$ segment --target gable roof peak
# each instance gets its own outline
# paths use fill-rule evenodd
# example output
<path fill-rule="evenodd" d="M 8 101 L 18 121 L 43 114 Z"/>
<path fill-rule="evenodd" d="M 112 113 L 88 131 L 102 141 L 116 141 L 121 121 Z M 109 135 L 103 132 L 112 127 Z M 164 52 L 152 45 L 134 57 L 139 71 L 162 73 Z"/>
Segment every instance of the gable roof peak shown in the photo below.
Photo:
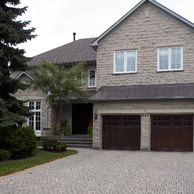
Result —
<path fill-rule="evenodd" d="M 181 16 L 173 11 L 166 7 L 154 0 L 142 0 L 134 7 L 121 18 L 108 29 L 103 33 L 96 39 L 91 43 L 91 46 L 94 47 L 94 48 L 98 46 L 99 42 L 102 40 L 117 27 L 122 23 L 129 17 L 137 11 L 144 3 L 148 2 L 154 5 L 162 10 L 166 12 L 170 15 L 174 17 L 178 20 L 190 27 L 190 28 L 194 30 L 194 23 L 193 23 L 186 19 Z"/>

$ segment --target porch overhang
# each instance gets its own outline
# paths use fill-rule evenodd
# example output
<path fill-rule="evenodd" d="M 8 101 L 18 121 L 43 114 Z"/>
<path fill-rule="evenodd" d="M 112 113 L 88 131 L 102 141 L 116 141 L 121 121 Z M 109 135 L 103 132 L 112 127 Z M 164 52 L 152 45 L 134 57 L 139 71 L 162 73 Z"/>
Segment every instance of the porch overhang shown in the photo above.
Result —
<path fill-rule="evenodd" d="M 118 100 L 144 100 L 171 99 L 194 99 L 194 83 L 189 83 L 187 84 L 177 84 L 157 85 L 144 85 L 124 86 L 105 86 L 101 87 L 97 93 L 92 96 L 91 100 L 93 101 L 97 101 Z"/>

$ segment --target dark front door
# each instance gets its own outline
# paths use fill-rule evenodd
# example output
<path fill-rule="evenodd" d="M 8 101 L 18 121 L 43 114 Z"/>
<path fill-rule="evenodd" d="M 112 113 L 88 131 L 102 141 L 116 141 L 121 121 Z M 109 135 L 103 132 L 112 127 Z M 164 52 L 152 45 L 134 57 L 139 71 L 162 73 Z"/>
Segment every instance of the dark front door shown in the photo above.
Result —
<path fill-rule="evenodd" d="M 160 151 L 192 151 L 193 149 L 193 116 L 191 115 L 155 115 L 151 116 L 151 150 Z"/>
<path fill-rule="evenodd" d="M 139 115 L 124 115 L 120 116 L 117 115 L 113 116 L 103 116 L 102 140 L 102 147 L 103 149 L 124 150 L 139 150 L 140 148 L 140 141 L 141 121 L 141 116 Z"/>
<path fill-rule="evenodd" d="M 89 124 L 89 120 L 91 120 L 93 116 L 93 104 L 73 104 L 72 107 L 72 133 L 75 134 L 87 134 L 87 129 Z"/>

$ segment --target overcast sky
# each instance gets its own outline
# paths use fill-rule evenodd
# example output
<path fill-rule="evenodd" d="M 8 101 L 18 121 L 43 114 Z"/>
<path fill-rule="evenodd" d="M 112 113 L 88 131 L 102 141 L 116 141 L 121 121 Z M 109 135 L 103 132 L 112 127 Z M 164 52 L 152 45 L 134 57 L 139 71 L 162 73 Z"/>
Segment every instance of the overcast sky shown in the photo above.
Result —
<path fill-rule="evenodd" d="M 31 57 L 42 53 L 60 46 L 68 43 L 73 41 L 73 32 L 76 32 L 76 39 L 86 38 L 97 37 L 105 31 L 138 3 L 141 1 L 139 0 L 21 0 L 19 7 L 28 6 L 28 10 L 23 16 L 17 19 L 24 20 L 31 20 L 31 25 L 27 27 L 35 27 L 37 36 L 36 38 L 24 44 L 22 44 L 18 47 L 25 49 L 26 53 L 26 56 Z M 192 22 L 194 22 L 194 0 L 158 0 L 158 2 Z"/>

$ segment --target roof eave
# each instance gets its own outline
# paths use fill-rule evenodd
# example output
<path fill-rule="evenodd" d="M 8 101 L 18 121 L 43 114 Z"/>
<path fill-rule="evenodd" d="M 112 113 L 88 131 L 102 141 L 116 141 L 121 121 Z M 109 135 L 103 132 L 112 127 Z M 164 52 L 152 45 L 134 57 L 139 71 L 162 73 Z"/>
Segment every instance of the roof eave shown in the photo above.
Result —
<path fill-rule="evenodd" d="M 96 99 L 91 98 L 92 101 L 100 102 L 107 101 L 126 101 L 141 100 L 179 100 L 190 99 L 194 99 L 194 97 L 175 97 L 177 96 L 173 97 L 169 98 L 171 97 L 159 97 L 149 98 L 151 97 L 143 98 L 117 98 L 116 100 L 116 98 Z"/>

